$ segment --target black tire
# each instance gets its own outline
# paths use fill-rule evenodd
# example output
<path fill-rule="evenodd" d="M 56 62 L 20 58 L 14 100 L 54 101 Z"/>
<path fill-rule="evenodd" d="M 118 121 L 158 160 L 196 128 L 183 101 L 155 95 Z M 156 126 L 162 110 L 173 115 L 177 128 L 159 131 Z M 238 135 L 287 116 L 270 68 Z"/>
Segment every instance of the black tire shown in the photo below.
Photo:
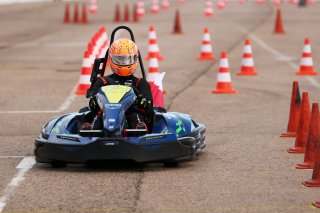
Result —
<path fill-rule="evenodd" d="M 55 161 L 51 162 L 51 167 L 54 168 L 62 168 L 66 166 L 66 162 L 60 161 Z"/>
<path fill-rule="evenodd" d="M 163 162 L 164 166 L 167 167 L 171 167 L 169 168 L 176 167 L 179 165 L 179 162 L 175 161 L 165 161 L 167 162 Z"/>

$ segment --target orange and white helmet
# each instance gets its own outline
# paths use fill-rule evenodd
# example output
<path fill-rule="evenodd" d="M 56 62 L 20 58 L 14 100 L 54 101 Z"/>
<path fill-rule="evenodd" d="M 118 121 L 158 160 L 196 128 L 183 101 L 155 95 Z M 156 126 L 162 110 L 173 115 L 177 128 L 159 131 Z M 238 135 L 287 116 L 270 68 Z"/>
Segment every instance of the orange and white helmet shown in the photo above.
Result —
<path fill-rule="evenodd" d="M 109 48 L 109 60 L 110 66 L 114 74 L 116 74 L 120 76 L 128 76 L 133 74 L 138 63 L 138 48 L 136 44 L 131 40 L 126 38 L 122 38 L 113 42 Z"/>

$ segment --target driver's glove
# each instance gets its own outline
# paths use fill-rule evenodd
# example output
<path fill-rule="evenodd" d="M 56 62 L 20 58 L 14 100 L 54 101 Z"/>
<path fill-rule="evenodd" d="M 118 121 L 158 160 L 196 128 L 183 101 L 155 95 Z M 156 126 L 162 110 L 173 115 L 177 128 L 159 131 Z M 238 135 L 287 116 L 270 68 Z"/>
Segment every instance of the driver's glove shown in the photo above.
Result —
<path fill-rule="evenodd" d="M 142 110 L 142 113 L 147 114 L 151 111 L 152 107 L 152 105 L 151 101 L 147 99 L 141 95 L 140 94 L 137 98 L 137 103 L 140 110 Z"/>
<path fill-rule="evenodd" d="M 137 98 L 137 101 L 139 108 L 145 109 L 147 103 L 147 99 L 145 98 L 141 95 L 140 94 Z"/>

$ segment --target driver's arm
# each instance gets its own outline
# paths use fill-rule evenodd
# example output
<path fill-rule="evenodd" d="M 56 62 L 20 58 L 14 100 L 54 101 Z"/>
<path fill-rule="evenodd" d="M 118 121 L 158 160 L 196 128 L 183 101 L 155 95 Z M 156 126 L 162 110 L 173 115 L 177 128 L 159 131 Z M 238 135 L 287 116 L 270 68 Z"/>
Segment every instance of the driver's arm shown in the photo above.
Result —
<path fill-rule="evenodd" d="M 96 114 L 101 110 L 98 104 L 95 96 L 98 92 L 101 87 L 106 85 L 108 84 L 104 77 L 98 77 L 92 88 L 92 94 L 91 92 L 92 97 L 90 97 L 89 105 L 89 109 Z"/>
<path fill-rule="evenodd" d="M 107 80 L 106 82 L 105 78 L 101 77 L 98 77 L 96 81 L 92 87 L 92 96 L 96 95 L 101 87 L 107 85 Z"/>
<path fill-rule="evenodd" d="M 138 99 L 138 104 L 140 108 L 144 114 L 153 114 L 153 99 L 150 86 L 148 82 L 144 79 L 143 78 L 139 80 L 137 87 L 137 89 L 141 95 L 141 97 L 139 101 Z"/>

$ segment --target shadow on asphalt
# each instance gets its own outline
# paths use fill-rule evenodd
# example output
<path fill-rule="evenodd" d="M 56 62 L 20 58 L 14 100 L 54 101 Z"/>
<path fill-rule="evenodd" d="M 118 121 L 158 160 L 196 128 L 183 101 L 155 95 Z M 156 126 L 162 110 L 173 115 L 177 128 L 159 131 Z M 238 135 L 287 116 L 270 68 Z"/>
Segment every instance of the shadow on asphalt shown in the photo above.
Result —
<path fill-rule="evenodd" d="M 85 164 L 68 164 L 64 167 L 58 168 L 54 168 L 49 164 L 44 163 L 42 164 L 38 163 L 33 167 L 36 169 L 49 171 L 55 172 L 59 171 L 64 172 L 89 172 L 87 173 L 94 172 L 143 172 L 154 171 L 177 170 L 184 169 L 190 167 L 197 166 L 191 162 L 193 161 L 187 162 L 181 162 L 178 166 L 172 167 L 167 167 L 162 164 L 164 163 L 153 163 L 143 164 L 132 161 L 92 161 Z M 194 160 L 197 161 L 197 159 Z"/>

